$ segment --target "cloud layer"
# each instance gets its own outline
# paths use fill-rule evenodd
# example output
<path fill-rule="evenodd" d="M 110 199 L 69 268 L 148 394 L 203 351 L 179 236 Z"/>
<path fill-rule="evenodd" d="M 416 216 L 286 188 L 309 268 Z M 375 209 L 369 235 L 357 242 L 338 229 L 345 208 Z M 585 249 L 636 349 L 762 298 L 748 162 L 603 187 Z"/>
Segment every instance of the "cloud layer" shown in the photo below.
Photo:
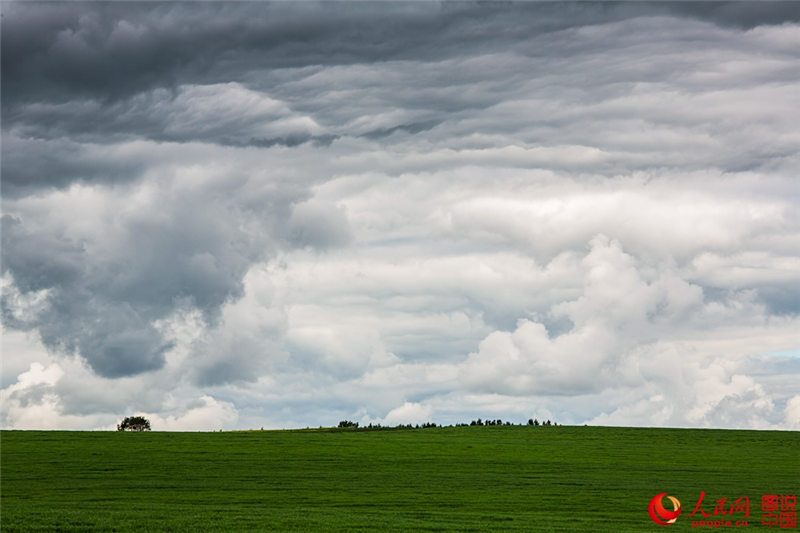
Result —
<path fill-rule="evenodd" d="M 2 219 L 3 427 L 107 429 L 132 412 L 150 415 L 155 429 L 317 426 L 348 419 L 380 423 L 546 418 L 572 423 L 774 428 L 797 428 L 800 397 L 800 187 L 800 112 L 794 102 L 800 88 L 800 28 L 797 11 L 784 3 L 643 4 L 261 3 L 30 4 L 4 3 L 2 29 Z"/>

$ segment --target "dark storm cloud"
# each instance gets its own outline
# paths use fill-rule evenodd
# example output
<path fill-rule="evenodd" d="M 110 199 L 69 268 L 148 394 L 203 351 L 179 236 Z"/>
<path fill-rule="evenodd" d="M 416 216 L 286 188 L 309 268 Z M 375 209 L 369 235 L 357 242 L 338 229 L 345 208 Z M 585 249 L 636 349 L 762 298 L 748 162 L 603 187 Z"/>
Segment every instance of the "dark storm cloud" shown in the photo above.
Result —
<path fill-rule="evenodd" d="M 447 28 L 450 18 L 439 18 L 440 7 L 435 5 L 360 4 L 357 9 L 343 4 L 268 4 L 258 3 L 190 4 L 174 3 L 158 4 L 74 3 L 69 5 L 15 4 L 9 6 L 4 20 L 3 43 L 3 93 L 8 102 L 47 100 L 65 100 L 82 95 L 106 101 L 154 87 L 172 87 L 180 83 L 230 81 L 250 70 L 322 64 L 343 64 L 366 60 L 386 59 L 406 52 L 412 42 L 417 49 L 423 49 Z"/>
<path fill-rule="evenodd" d="M 36 193 L 39 189 L 52 187 L 58 189 L 66 188 L 74 182 L 124 183 L 137 178 L 146 167 L 146 163 L 142 159 L 110 154 L 70 140 L 49 141 L 44 139 L 22 138 L 9 134 L 5 134 L 2 143 L 2 190 L 4 198 L 14 198 Z"/>
<path fill-rule="evenodd" d="M 219 144 L 224 146 L 293 147 L 309 142 L 318 145 L 330 145 L 338 136 L 324 133 L 311 117 L 294 112 L 287 103 L 260 92 L 248 89 L 238 82 L 204 85 L 185 85 L 175 90 L 156 89 L 108 104 L 102 104 L 93 100 L 80 100 L 65 105 L 43 102 L 21 105 L 12 119 L 13 127 L 8 145 L 3 146 L 4 154 L 17 160 L 33 158 L 35 150 L 41 152 L 43 164 L 65 159 L 64 175 L 71 176 L 71 160 L 92 159 L 86 154 L 81 154 L 81 144 L 108 145 L 144 138 L 159 142 L 198 142 Z M 12 184 L 27 180 L 36 185 L 37 169 L 25 168 L 23 174 L 13 172 Z M 106 156 L 111 171 L 120 158 Z M 96 181 L 113 181 L 110 177 Z M 41 175 L 52 175 L 44 169 Z"/>
<path fill-rule="evenodd" d="M 580 39 L 530 40 L 539 35 L 638 16 L 674 13 L 747 26 L 791 20 L 798 15 L 781 3 L 727 4 L 526 3 L 509 5 L 448 3 L 324 4 L 270 3 L 76 3 L 64 4 L 10 3 L 4 10 L 2 40 L 2 89 L 3 131 L 27 139 L 69 138 L 71 142 L 106 143 L 133 137 L 172 142 L 200 141 L 235 146 L 296 146 L 308 142 L 324 145 L 336 139 L 342 132 L 287 128 L 256 132 L 255 124 L 273 121 L 280 117 L 249 112 L 244 107 L 231 117 L 206 116 L 201 128 L 185 114 L 176 118 L 173 107 L 190 111 L 197 87 L 235 82 L 265 93 L 277 92 L 309 112 L 320 112 L 329 124 L 337 124 L 336 109 L 359 107 L 357 102 L 327 102 L 330 97 L 319 93 L 338 90 L 337 76 L 329 77 L 327 87 L 320 85 L 280 87 L 286 80 L 282 70 L 406 61 L 418 64 L 511 50 L 531 58 L 566 58 L 587 52 Z M 473 84 L 506 80 L 509 72 L 496 72 L 492 65 L 465 65 L 463 70 L 445 74 L 448 78 L 419 80 L 426 84 L 371 103 L 426 110 L 428 114 L 378 125 L 357 133 L 375 141 L 397 132 L 420 133 L 439 125 L 448 114 L 494 106 L 501 95 L 466 89 Z M 48 184 L 63 186 L 74 180 L 107 181 L 130 175 L 110 167 L 104 180 L 102 169 L 65 154 L 63 172 L 52 172 L 47 163 L 60 161 L 61 146 L 47 146 L 48 156 L 34 166 L 17 164 L 20 159 L 37 160 L 37 154 L 3 145 L 4 173 L 11 193 Z M 193 104 L 205 111 L 220 103 L 208 100 Z M 535 62 L 527 67 L 551 69 L 552 64 Z M 465 90 L 444 92 L 441 87 L 460 85 Z"/>
<path fill-rule="evenodd" d="M 34 205 L 19 217 L 6 216 L 3 220 L 3 273 L 11 275 L 17 288 L 23 293 L 48 291 L 48 305 L 34 317 L 23 320 L 16 318 L 8 294 L 4 294 L 3 319 L 6 325 L 20 329 L 38 329 L 44 344 L 55 351 L 80 353 L 98 374 L 109 377 L 134 374 L 161 367 L 168 345 L 155 324 L 181 308 L 200 309 L 207 324 L 214 325 L 223 304 L 242 295 L 242 278 L 252 262 L 270 253 L 270 226 L 282 216 L 278 210 L 256 214 L 230 204 L 201 189 L 188 194 L 161 190 L 157 200 L 131 208 L 125 198 L 130 191 L 124 188 L 115 195 L 100 197 L 111 206 L 95 205 L 89 190 L 83 190 L 89 198 L 81 198 L 79 192 L 65 193 L 59 204 L 70 199 L 109 214 L 106 227 L 83 229 L 81 239 L 66 237 L 58 228 L 58 221 L 50 219 L 52 204 Z M 242 227 L 255 224 L 263 236 L 250 234 Z M 86 215 L 77 210 L 73 219 L 67 214 L 67 226 Z"/>
<path fill-rule="evenodd" d="M 314 65 L 330 65 L 405 59 L 429 61 L 474 52 L 489 53 L 535 34 L 644 14 L 679 13 L 745 27 L 799 19 L 793 3 L 683 3 L 666 4 L 586 3 L 572 4 L 530 3 L 506 5 L 449 3 L 287 3 L 73 3 L 64 4 L 8 3 L 4 10 L 2 41 L 2 83 L 4 116 L 14 118 L 18 103 L 42 101 L 64 102 L 81 97 L 108 102 L 157 87 L 173 88 L 183 83 L 211 83 L 241 79 L 248 71 Z"/>
<path fill-rule="evenodd" d="M 4 293 L 2 305 L 3 320 L 6 325 L 20 329 L 38 328 L 45 345 L 54 350 L 82 353 L 99 374 L 112 377 L 137 373 L 159 367 L 163 362 L 163 351 L 168 347 L 163 345 L 157 332 L 129 302 L 112 299 L 102 293 L 102 289 L 109 280 L 100 278 L 93 281 L 88 280 L 88 257 L 83 246 L 66 238 L 51 234 L 28 232 L 20 220 L 5 215 L 3 222 L 2 244 L 4 253 L 3 271 L 14 273 L 16 286 L 24 293 L 32 291 L 50 291 L 49 305 L 45 311 L 33 319 L 21 320 L 15 316 L 14 310 L 8 301 L 8 295 Z M 96 282 L 100 282 L 99 287 L 91 287 Z"/>
<path fill-rule="evenodd" d="M 442 122 L 439 120 L 430 120 L 428 121 L 424 121 L 398 125 L 386 128 L 376 129 L 363 134 L 364 137 L 371 139 L 378 139 L 390 136 L 395 133 L 402 132 L 412 134 L 418 134 L 432 129 Z"/>
<path fill-rule="evenodd" d="M 709 20 L 719 25 L 747 29 L 762 25 L 773 25 L 800 21 L 800 10 L 794 1 L 780 1 L 776 2 L 764 1 L 734 1 L 732 2 L 679 2 L 667 4 L 674 13 Z"/>
<path fill-rule="evenodd" d="M 2 217 L 2 246 L 4 253 L 3 268 L 18 273 L 17 286 L 24 292 L 44 290 L 56 285 L 69 284 L 79 277 L 85 257 L 85 251 L 82 246 L 58 235 L 48 234 L 32 235 L 26 232 L 20 219 L 7 215 Z"/>

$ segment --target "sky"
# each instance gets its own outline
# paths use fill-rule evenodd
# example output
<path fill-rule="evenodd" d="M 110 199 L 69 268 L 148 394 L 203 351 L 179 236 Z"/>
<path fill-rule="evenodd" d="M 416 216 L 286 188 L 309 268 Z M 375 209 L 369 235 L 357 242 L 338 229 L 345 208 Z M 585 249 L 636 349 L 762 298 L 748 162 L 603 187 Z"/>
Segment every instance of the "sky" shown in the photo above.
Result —
<path fill-rule="evenodd" d="M 427 2 L 225 3 L 2 3 L 2 372 L 0 378 L 0 426 L 21 429 L 112 429 L 125 415 L 145 415 L 157 431 L 331 426 L 345 419 L 365 424 L 458 423 L 486 417 L 521 423 L 533 418 L 567 424 L 775 429 L 800 429 L 800 4 L 794 2 L 696 3 L 443 3 Z"/>

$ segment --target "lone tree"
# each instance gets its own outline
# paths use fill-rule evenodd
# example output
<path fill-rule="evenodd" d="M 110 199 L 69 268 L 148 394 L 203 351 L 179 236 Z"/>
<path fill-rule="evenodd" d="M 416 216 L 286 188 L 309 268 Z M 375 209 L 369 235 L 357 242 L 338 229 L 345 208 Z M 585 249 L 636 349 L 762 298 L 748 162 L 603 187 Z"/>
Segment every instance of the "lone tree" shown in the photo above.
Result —
<path fill-rule="evenodd" d="M 132 417 L 127 417 L 119 424 L 117 426 L 117 431 L 151 431 L 150 421 L 141 416 L 134 416 Z"/>

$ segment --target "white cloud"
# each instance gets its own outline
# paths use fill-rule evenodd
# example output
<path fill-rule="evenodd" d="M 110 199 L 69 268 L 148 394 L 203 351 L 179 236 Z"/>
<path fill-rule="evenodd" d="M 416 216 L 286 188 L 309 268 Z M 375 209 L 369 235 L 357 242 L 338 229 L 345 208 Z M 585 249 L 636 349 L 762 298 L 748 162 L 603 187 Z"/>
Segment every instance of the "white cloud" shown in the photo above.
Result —
<path fill-rule="evenodd" d="M 229 429 L 236 426 L 238 414 L 234 405 L 229 402 L 221 401 L 204 394 L 196 400 L 177 400 L 171 396 L 157 406 L 159 412 L 148 412 L 137 410 L 133 413 L 126 411 L 115 413 L 105 409 L 88 409 L 83 413 L 71 413 L 62 395 L 70 395 L 70 383 L 63 384 L 67 371 L 55 362 L 46 367 L 39 363 L 31 363 L 29 370 L 18 375 L 17 382 L 0 391 L 2 427 L 6 429 L 82 429 L 86 430 L 101 429 L 114 429 L 116 423 L 125 416 L 144 415 L 149 419 L 153 430 L 170 431 L 206 431 L 214 429 Z M 144 382 L 139 386 L 148 386 Z M 113 408 L 113 404 L 105 407 Z"/>
<path fill-rule="evenodd" d="M 183 412 L 177 415 L 167 414 L 163 412 L 157 413 L 143 413 L 151 422 L 151 429 L 162 431 L 206 431 L 216 429 L 229 429 L 235 426 L 238 419 L 238 413 L 233 403 L 217 400 L 210 396 L 204 395 L 196 401 L 181 407 Z M 170 410 L 168 406 L 166 411 L 168 414 Z"/>
<path fill-rule="evenodd" d="M 787 429 L 800 429 L 800 395 L 795 395 L 787 403 L 785 409 L 785 421 Z"/>
<path fill-rule="evenodd" d="M 386 425 L 411 424 L 420 424 L 431 421 L 430 417 L 432 413 L 432 407 L 417 403 L 409 402 L 405 402 L 404 404 L 390 411 L 384 418 L 382 423 Z"/>
<path fill-rule="evenodd" d="M 16 383 L 2 390 L 2 401 L 5 419 L 10 422 L 10 426 L 21 426 L 32 425 L 45 428 L 53 423 L 58 406 L 58 398 L 51 392 L 52 388 L 64 374 L 63 370 L 56 364 L 52 364 L 46 367 L 39 363 L 32 363 L 28 371 L 21 373 L 18 377 Z M 32 404 L 33 408 L 25 408 Z"/>
<path fill-rule="evenodd" d="M 752 377 L 744 374 L 745 358 L 753 352 L 754 345 L 728 338 L 732 324 L 746 325 L 753 322 L 754 316 L 763 316 L 763 307 L 751 301 L 741 301 L 734 296 L 726 304 L 705 304 L 700 288 L 687 283 L 670 271 L 661 272 L 650 282 L 644 281 L 632 257 L 624 252 L 618 243 L 597 237 L 582 263 L 584 270 L 584 291 L 580 298 L 553 306 L 551 312 L 567 316 L 573 325 L 572 330 L 559 336 L 551 337 L 543 325 L 529 320 L 521 320 L 514 332 L 497 331 L 486 337 L 461 367 L 461 380 L 473 390 L 515 395 L 562 395 L 585 396 L 629 389 L 636 392 L 637 400 L 626 399 L 627 405 L 616 408 L 592 418 L 591 423 L 642 423 L 656 425 L 679 425 L 741 427 L 768 427 L 776 423 L 775 404 L 768 391 Z M 780 323 L 772 327 L 763 323 L 754 329 L 763 335 L 790 333 Z M 718 321 L 721 309 L 725 310 L 726 324 Z M 703 341 L 708 338 L 717 339 L 717 346 Z"/>
<path fill-rule="evenodd" d="M 480 344 L 478 352 L 471 354 L 461 370 L 464 383 L 479 390 L 517 394 L 571 394 L 601 391 L 616 384 L 624 375 L 620 375 L 623 355 L 636 345 L 649 343 L 657 338 L 660 322 L 684 322 L 702 305 L 702 291 L 677 278 L 673 272 L 664 272 L 649 283 L 642 279 L 634 258 L 623 251 L 619 242 L 600 235 L 592 240 L 590 251 L 582 261 L 583 293 L 579 298 L 554 305 L 550 308 L 553 316 L 567 318 L 573 326 L 571 330 L 559 336 L 551 336 L 543 324 L 525 319 L 521 320 L 513 332 L 495 331 Z"/>

